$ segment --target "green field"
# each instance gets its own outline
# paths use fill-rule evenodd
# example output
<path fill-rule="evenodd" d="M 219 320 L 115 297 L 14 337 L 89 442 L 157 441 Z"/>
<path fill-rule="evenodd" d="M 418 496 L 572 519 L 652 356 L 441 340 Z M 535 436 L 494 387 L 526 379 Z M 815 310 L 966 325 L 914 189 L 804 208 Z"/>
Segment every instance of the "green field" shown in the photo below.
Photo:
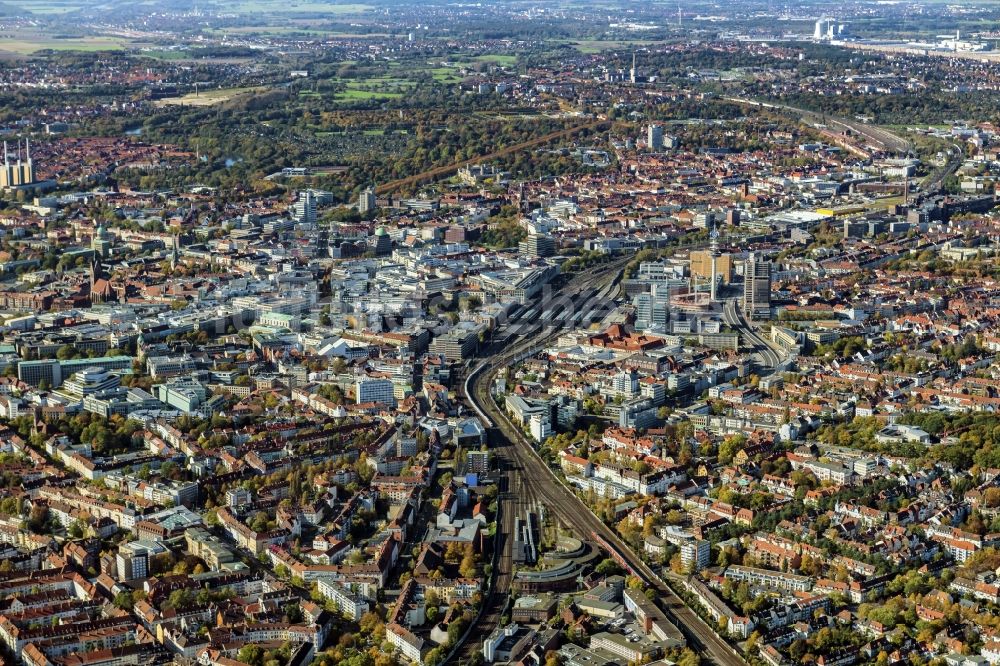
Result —
<path fill-rule="evenodd" d="M 361 80 L 352 80 L 344 81 L 345 90 L 336 93 L 333 98 L 338 101 L 346 101 L 389 100 L 402 98 L 405 93 L 417 84 L 406 79 L 390 76 L 383 76 Z"/>
<path fill-rule="evenodd" d="M 67 51 L 89 51 L 122 50 L 128 46 L 128 40 L 118 38 L 93 36 L 62 38 L 46 35 L 16 32 L 11 35 L 0 36 L 0 52 L 14 53 L 20 55 L 29 55 L 42 50 Z"/>
<path fill-rule="evenodd" d="M 518 56 L 505 54 L 487 54 L 485 55 L 475 56 L 472 60 L 483 62 L 488 62 L 500 65 L 510 66 L 516 64 Z"/>
<path fill-rule="evenodd" d="M 437 67 L 429 70 L 435 81 L 441 83 L 459 83 L 463 78 L 458 74 L 456 69 L 448 67 Z"/>

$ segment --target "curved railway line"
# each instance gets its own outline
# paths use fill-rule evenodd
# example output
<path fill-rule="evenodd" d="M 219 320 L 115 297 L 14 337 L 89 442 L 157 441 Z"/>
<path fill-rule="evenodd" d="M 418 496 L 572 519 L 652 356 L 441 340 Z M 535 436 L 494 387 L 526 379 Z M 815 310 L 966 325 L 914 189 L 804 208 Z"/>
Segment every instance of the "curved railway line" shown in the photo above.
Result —
<path fill-rule="evenodd" d="M 756 330 L 747 320 L 737 305 L 736 298 L 725 301 L 723 308 L 723 319 L 725 323 L 739 332 L 745 341 L 746 346 L 761 359 L 763 366 L 772 370 L 778 367 L 783 360 L 770 343 L 758 334 Z"/>
<path fill-rule="evenodd" d="M 741 666 L 746 663 L 736 650 L 726 642 L 706 623 L 647 565 L 562 482 L 536 452 L 532 444 L 507 417 L 497 405 L 490 392 L 495 378 L 508 364 L 534 351 L 559 334 L 559 328 L 544 327 L 527 334 L 516 343 L 475 366 L 465 379 L 463 386 L 466 399 L 490 430 L 492 447 L 503 469 L 507 491 L 500 495 L 506 511 L 503 530 L 513 529 L 514 512 L 507 509 L 524 510 L 516 507 L 544 506 L 547 515 L 580 538 L 596 542 L 658 593 L 658 603 L 672 622 L 683 632 L 690 647 L 719 666 Z M 485 636 L 497 626 L 508 597 L 513 574 L 510 556 L 511 539 L 504 537 L 505 553 L 500 557 L 506 568 L 499 577 L 490 600 L 500 610 L 485 610 L 472 636 Z M 570 282 L 561 291 L 577 287 L 576 296 L 597 292 L 593 299 L 606 298 L 617 289 L 621 271 L 611 272 L 606 269 Z M 465 645 L 466 659 L 471 646 Z"/>
<path fill-rule="evenodd" d="M 472 663 L 481 648 L 481 639 L 489 634 L 498 626 L 508 606 L 513 578 L 512 539 L 515 517 L 547 504 L 534 484 L 520 474 L 520 467 L 505 440 L 496 436 L 496 430 L 491 428 L 491 449 L 497 458 L 499 470 L 498 481 L 499 485 L 498 502 L 499 523 L 494 543 L 495 561 L 492 582 L 484 597 L 482 610 L 463 644 L 456 649 L 448 663 L 461 664 Z M 482 369 L 488 366 L 493 369 L 493 375 L 509 363 L 559 335 L 563 326 L 584 320 L 570 315 L 551 323 L 539 321 L 542 312 L 530 317 L 526 316 L 543 308 L 530 306 L 516 315 L 507 325 L 527 329 L 527 333 L 518 336 L 521 340 L 505 347 L 480 364 L 467 375 L 460 391 L 474 408 L 481 401 L 489 397 L 483 394 L 489 387 L 477 379 Z M 608 301 L 617 285 L 616 277 L 620 274 L 626 260 L 618 260 L 573 277 L 557 291 L 555 301 L 577 308 L 579 314 L 595 311 L 600 301 Z M 606 280 L 607 284 L 599 290 L 594 286 Z M 483 423 L 492 424 L 492 419 L 485 417 Z M 477 392 L 476 398 L 470 398 L 473 391 Z"/>
<path fill-rule="evenodd" d="M 786 105 L 736 97 L 723 97 L 724 101 L 797 114 L 801 120 L 811 123 L 818 123 L 841 128 L 862 136 L 876 149 L 903 154 L 908 154 L 912 149 L 912 144 L 904 138 L 886 129 L 857 121 L 831 117 L 815 112 Z"/>

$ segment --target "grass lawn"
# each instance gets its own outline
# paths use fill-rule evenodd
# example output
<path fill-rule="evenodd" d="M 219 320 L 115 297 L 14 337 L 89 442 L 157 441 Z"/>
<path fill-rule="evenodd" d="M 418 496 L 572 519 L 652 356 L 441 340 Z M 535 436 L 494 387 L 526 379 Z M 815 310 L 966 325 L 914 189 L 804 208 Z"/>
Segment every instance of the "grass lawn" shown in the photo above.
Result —
<path fill-rule="evenodd" d="M 398 92 L 378 91 L 373 91 L 354 89 L 350 88 L 345 91 L 335 94 L 334 99 L 340 101 L 356 101 L 401 99 L 404 95 Z"/>
<path fill-rule="evenodd" d="M 429 70 L 435 81 L 441 83 L 459 83 L 463 78 L 457 73 L 455 69 L 447 67 L 438 67 Z"/>
<path fill-rule="evenodd" d="M 885 197 L 873 200 L 866 206 L 868 210 L 881 212 L 894 205 L 900 205 L 903 203 L 904 197 L 900 196 L 892 196 L 890 197 Z"/>
<path fill-rule="evenodd" d="M 386 76 L 359 80 L 350 80 L 345 82 L 346 90 L 336 93 L 333 98 L 338 101 L 381 100 L 399 99 L 409 90 L 414 87 L 414 83 L 405 79 Z"/>

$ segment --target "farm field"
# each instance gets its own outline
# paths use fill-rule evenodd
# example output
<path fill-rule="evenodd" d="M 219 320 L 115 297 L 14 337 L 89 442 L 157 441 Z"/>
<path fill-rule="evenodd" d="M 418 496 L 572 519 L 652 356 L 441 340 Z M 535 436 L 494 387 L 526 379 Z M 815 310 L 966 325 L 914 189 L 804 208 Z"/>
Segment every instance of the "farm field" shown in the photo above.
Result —
<path fill-rule="evenodd" d="M 61 51 L 83 51 L 90 52 L 125 49 L 129 43 L 126 39 L 110 37 L 88 36 L 62 38 L 58 36 L 24 32 L 14 32 L 13 34 L 0 36 L 0 51 L 20 55 L 30 55 L 37 52 L 46 50 Z"/>

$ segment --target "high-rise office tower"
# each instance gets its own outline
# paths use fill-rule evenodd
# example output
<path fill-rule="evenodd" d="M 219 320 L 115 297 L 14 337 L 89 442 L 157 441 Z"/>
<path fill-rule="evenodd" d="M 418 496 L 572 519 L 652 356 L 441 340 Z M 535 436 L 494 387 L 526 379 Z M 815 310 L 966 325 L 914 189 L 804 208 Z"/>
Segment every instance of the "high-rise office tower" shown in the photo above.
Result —
<path fill-rule="evenodd" d="M 745 263 L 744 280 L 744 310 L 750 317 L 762 316 L 767 317 L 770 313 L 771 275 L 771 263 L 765 259 L 760 258 L 754 253 L 750 253 Z"/>
<path fill-rule="evenodd" d="M 377 256 L 384 256 L 392 253 L 392 240 L 384 226 L 381 226 L 376 229 L 374 239 L 374 251 Z"/>
<path fill-rule="evenodd" d="M 292 216 L 296 223 L 303 224 L 315 224 L 317 220 L 317 204 L 315 196 L 311 191 L 303 191 L 299 193 L 297 201 L 292 205 Z"/>
<path fill-rule="evenodd" d="M 664 147 L 663 131 L 662 127 L 655 124 L 650 124 L 647 129 L 647 144 L 650 150 L 660 150 Z"/>
<path fill-rule="evenodd" d="M 633 304 L 636 308 L 636 315 L 635 326 L 637 330 L 645 330 L 650 329 L 666 333 L 670 319 L 669 286 L 664 284 L 653 284 L 650 292 L 637 294 L 633 299 Z"/>
<path fill-rule="evenodd" d="M 712 257 L 710 250 L 693 250 L 690 254 L 690 270 L 692 275 L 699 279 L 710 280 L 714 274 L 721 285 L 726 285 L 732 283 L 733 269 L 733 255 L 720 250 L 716 257 Z M 712 268 L 713 259 L 716 267 Z"/>
<path fill-rule="evenodd" d="M 519 252 L 530 257 L 548 257 L 556 254 L 557 247 L 555 239 L 550 234 L 529 234 L 525 239 L 519 243 Z"/>
<path fill-rule="evenodd" d="M 710 298 L 713 303 L 717 301 L 717 294 L 718 272 L 717 264 L 719 255 L 718 240 L 719 235 L 718 230 L 713 223 L 711 234 L 710 259 L 711 270 L 710 273 Z"/>
<path fill-rule="evenodd" d="M 361 192 L 359 198 L 358 209 L 361 214 L 364 214 L 375 209 L 377 205 L 375 192 L 373 188 L 368 188 Z"/>

